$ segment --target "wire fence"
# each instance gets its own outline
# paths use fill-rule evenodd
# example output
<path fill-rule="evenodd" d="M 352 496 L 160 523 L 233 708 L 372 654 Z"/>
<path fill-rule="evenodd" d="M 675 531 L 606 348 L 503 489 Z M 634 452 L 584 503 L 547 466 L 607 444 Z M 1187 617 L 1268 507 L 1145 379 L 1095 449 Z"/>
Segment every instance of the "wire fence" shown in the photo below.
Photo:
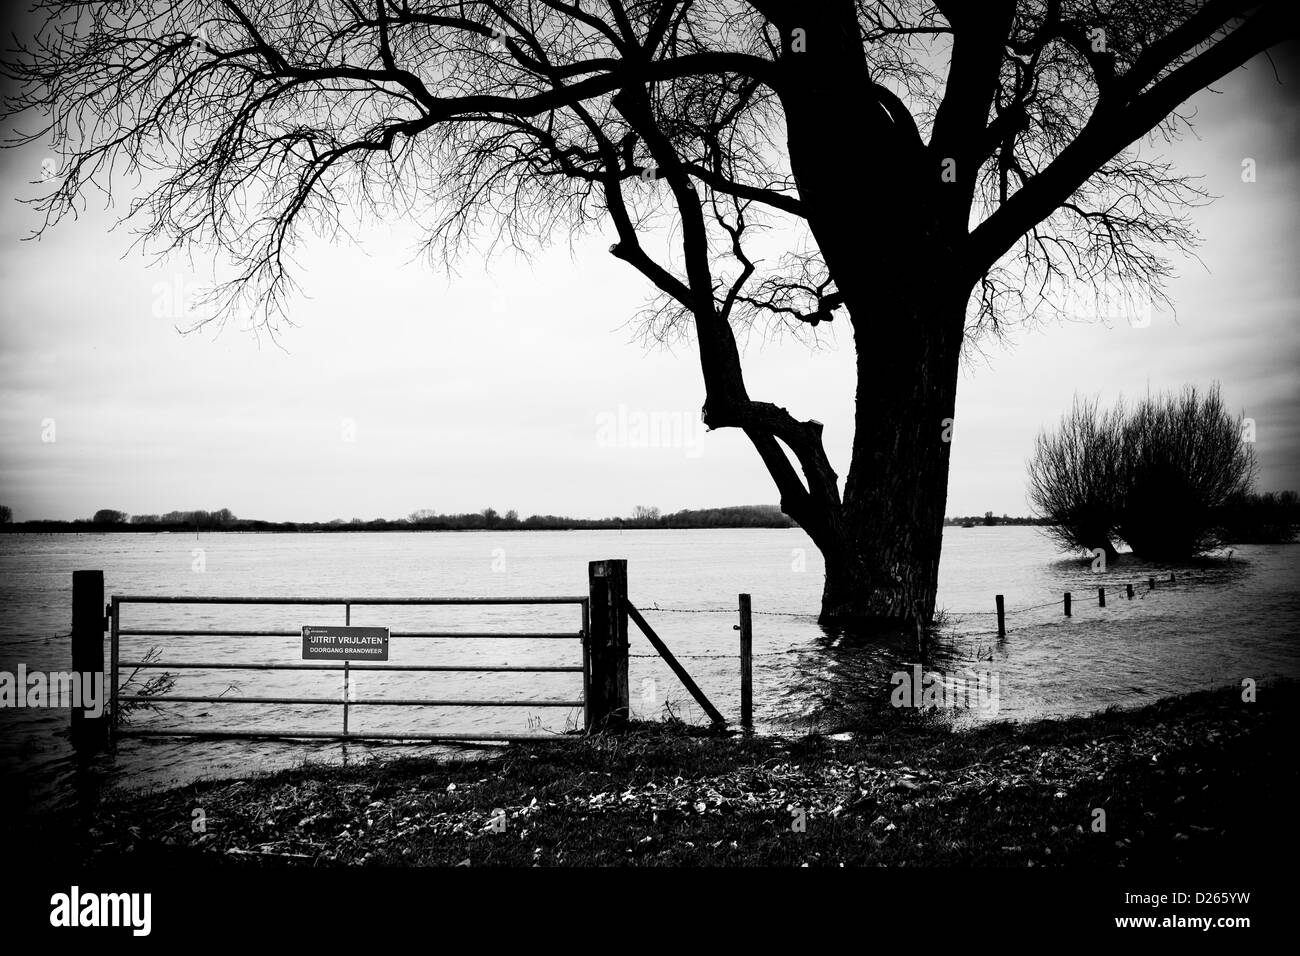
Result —
<path fill-rule="evenodd" d="M 1103 585 L 1088 582 L 1071 587 L 1081 587 L 1079 591 L 1063 589 L 1060 597 L 1050 601 L 1018 608 L 1005 607 L 1002 612 L 1004 622 L 1012 617 L 1049 608 L 1062 609 L 1062 617 L 1069 618 L 1076 612 L 1093 606 L 1102 611 L 1110 610 L 1112 605 L 1101 602 L 1099 594 L 1096 606 L 1080 598 L 1095 591 L 1104 591 L 1123 602 L 1144 601 L 1153 596 L 1169 594 L 1169 587 L 1187 579 L 1198 579 L 1204 587 L 1208 572 L 1183 569 L 1177 572 L 1167 571 L 1168 579 L 1151 575 L 1139 582 L 1117 582 L 1109 580 Z M 964 619 L 997 617 L 999 611 L 994 609 L 985 611 L 944 612 L 945 623 L 953 626 L 946 628 L 951 637 L 969 637 L 998 636 L 1043 626 L 1048 621 L 1041 619 L 1015 627 L 1007 626 L 1001 631 L 996 629 L 973 631 L 958 630 L 954 628 Z M 1066 611 L 1065 595 L 1071 595 L 1070 611 Z"/>
<path fill-rule="evenodd" d="M 1139 584 L 1131 582 L 1116 583 L 1112 581 L 1102 586 L 1108 591 L 1112 590 L 1123 600 L 1145 600 L 1153 595 L 1168 593 L 1168 587 L 1188 578 L 1206 578 L 1207 572 L 1183 570 L 1178 572 L 1160 572 L 1170 574 L 1167 579 L 1150 576 Z M 986 611 L 941 612 L 941 630 L 951 637 L 961 638 L 995 636 L 1024 631 L 1047 624 L 1042 619 L 1014 627 L 1008 626 L 1003 630 L 960 630 L 955 627 L 964 619 L 996 617 L 999 612 L 995 609 Z M 667 607 L 653 603 L 639 608 L 642 612 L 739 615 L 738 607 Z M 1065 594 L 1087 594 L 1093 585 L 1087 582 L 1079 592 L 1062 591 L 1061 596 L 1049 601 L 1017 608 L 1005 607 L 1002 612 L 1004 620 L 1017 616 L 1053 607 L 1063 609 Z M 781 617 L 816 623 L 818 615 L 813 613 L 751 610 L 753 616 Z M 704 659 L 738 659 L 739 653 L 674 653 L 677 658 Z M 784 650 L 752 653 L 753 658 L 808 653 L 809 648 L 790 648 Z M 628 654 L 632 658 L 658 658 L 660 654 Z M 1075 599 L 1071 605 L 1079 610 L 1087 606 L 1083 601 Z M 1133 598 L 1126 597 L 1128 587 L 1133 587 Z M 1152 582 L 1166 586 L 1162 588 L 1153 586 Z M 1097 609 L 1108 610 L 1108 604 Z"/>
<path fill-rule="evenodd" d="M 708 653 L 694 654 L 673 652 L 673 656 L 677 658 L 706 659 L 738 659 L 740 655 L 729 653 Z M 797 653 L 803 653 L 805 649 L 792 648 L 787 650 L 757 653 L 752 653 L 751 658 L 779 656 Z M 657 653 L 652 654 L 628 654 L 629 658 L 659 659 L 661 655 Z"/>
<path fill-rule="evenodd" d="M 681 613 L 704 614 L 708 613 L 727 614 L 738 614 L 738 609 L 734 607 L 726 608 L 679 608 L 663 607 L 656 604 L 637 608 L 642 611 L 649 611 L 671 613 Z M 805 612 L 794 612 L 762 611 L 752 610 L 751 615 L 756 616 L 774 616 L 792 618 L 799 618 L 816 621 L 817 615 Z"/>

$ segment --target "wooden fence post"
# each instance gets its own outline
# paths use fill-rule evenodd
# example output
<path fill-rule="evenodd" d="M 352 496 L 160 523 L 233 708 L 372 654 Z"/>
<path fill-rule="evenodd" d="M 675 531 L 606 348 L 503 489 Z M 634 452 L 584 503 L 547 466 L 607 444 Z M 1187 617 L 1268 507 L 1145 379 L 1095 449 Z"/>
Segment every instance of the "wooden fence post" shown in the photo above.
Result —
<path fill-rule="evenodd" d="M 1005 619 L 1004 596 L 1001 594 L 996 594 L 995 600 L 997 619 L 997 628 L 999 637 L 1005 637 Z"/>
<path fill-rule="evenodd" d="M 1071 592 L 1064 592 L 1064 616 L 1069 617 L 1071 616 Z"/>
<path fill-rule="evenodd" d="M 71 644 L 72 670 L 80 674 L 83 688 L 87 680 L 99 681 L 100 715 L 94 718 L 82 708 L 73 707 L 71 717 L 71 735 L 74 748 L 95 750 L 103 747 L 107 737 L 109 708 L 107 683 L 105 679 L 104 635 L 105 630 L 104 576 L 102 570 L 73 571 L 73 590 Z M 89 693 L 83 689 L 83 703 Z"/>
<path fill-rule="evenodd" d="M 627 581 L 627 562 L 622 559 L 589 562 L 590 629 L 587 637 L 589 658 L 588 685 L 585 690 L 587 731 L 618 728 L 626 724 L 629 716 Z"/>
<path fill-rule="evenodd" d="M 753 729 L 752 708 L 752 635 L 751 596 L 747 594 L 739 594 L 740 633 L 741 703 L 741 726 L 747 731 Z"/>

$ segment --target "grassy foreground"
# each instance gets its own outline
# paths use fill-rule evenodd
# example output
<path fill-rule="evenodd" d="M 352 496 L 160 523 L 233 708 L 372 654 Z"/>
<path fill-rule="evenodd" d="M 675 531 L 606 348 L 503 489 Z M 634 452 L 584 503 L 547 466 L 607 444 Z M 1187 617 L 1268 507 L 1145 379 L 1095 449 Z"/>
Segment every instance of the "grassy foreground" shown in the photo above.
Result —
<path fill-rule="evenodd" d="M 1238 688 L 1164 700 L 1141 710 L 955 732 L 914 711 L 895 711 L 841 739 L 821 736 L 791 739 L 707 735 L 674 725 L 640 725 L 624 735 L 511 747 L 500 755 L 470 762 L 395 758 L 352 767 L 312 766 L 249 779 L 208 783 L 119 799 L 102 807 L 80 850 L 87 862 L 196 865 L 508 865 L 816 865 L 1025 866 L 1243 863 L 1245 859 L 1287 859 L 1296 847 L 1289 815 L 1298 792 L 1293 733 L 1298 696 L 1293 682 L 1261 685 L 1257 702 L 1244 703 Z M 207 832 L 195 832 L 195 810 L 202 810 Z"/>

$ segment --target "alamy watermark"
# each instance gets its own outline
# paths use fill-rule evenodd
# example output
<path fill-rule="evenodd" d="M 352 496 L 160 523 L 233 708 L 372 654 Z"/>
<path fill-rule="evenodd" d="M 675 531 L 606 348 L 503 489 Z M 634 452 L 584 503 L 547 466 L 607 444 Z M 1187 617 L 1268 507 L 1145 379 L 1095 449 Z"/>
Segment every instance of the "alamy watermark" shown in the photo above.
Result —
<path fill-rule="evenodd" d="M 130 927 L 135 937 L 148 936 L 151 931 L 151 894 L 147 892 L 121 893 L 83 893 L 78 886 L 72 885 L 69 893 L 57 893 L 51 896 L 50 924 L 54 927 L 68 928 L 85 927 Z"/>
<path fill-rule="evenodd" d="M 70 708 L 83 711 L 87 717 L 98 718 L 103 714 L 105 699 L 105 676 L 103 672 L 54 672 L 28 671 L 25 664 L 20 664 L 16 672 L 0 671 L 0 708 Z"/>
<path fill-rule="evenodd" d="M 911 671 L 897 671 L 891 677 L 890 682 L 894 688 L 890 696 L 890 704 L 896 708 L 909 707 L 920 709 L 968 709 L 991 715 L 998 713 L 1000 706 L 1000 678 L 995 672 L 967 670 L 961 673 L 924 672 L 918 663 Z"/>
<path fill-rule="evenodd" d="M 675 411 L 658 411 L 648 412 L 629 409 L 627 405 L 620 404 L 616 411 L 599 412 L 596 417 L 596 443 L 600 448 L 654 448 L 683 449 L 686 458 L 699 458 L 703 450 L 702 439 L 707 430 L 698 413 Z"/>

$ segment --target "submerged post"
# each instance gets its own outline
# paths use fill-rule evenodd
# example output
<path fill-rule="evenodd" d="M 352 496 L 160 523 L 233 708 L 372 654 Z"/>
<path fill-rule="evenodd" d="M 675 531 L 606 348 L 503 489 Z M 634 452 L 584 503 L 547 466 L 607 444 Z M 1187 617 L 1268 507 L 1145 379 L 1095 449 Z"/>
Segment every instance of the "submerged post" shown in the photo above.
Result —
<path fill-rule="evenodd" d="M 1064 592 L 1064 616 L 1069 617 L 1071 616 L 1071 592 Z"/>
<path fill-rule="evenodd" d="M 752 713 L 752 635 L 751 596 L 747 594 L 739 594 L 740 636 L 741 700 L 741 724 L 743 729 L 751 731 L 753 726 Z"/>
<path fill-rule="evenodd" d="M 1149 585 L 1149 590 L 1154 590 L 1156 585 L 1154 576 L 1150 576 L 1148 581 Z"/>
<path fill-rule="evenodd" d="M 1127 599 L 1132 600 L 1134 597 L 1134 588 L 1131 583 L 1126 585 L 1126 595 Z"/>
<path fill-rule="evenodd" d="M 1098 603 L 1099 607 L 1105 608 L 1106 604 L 1105 587 L 1098 587 Z"/>
<path fill-rule="evenodd" d="M 74 747 L 94 750 L 102 747 L 106 740 L 108 725 L 107 702 L 103 699 L 107 692 L 104 680 L 105 661 L 104 654 L 105 613 L 104 592 L 104 576 L 102 570 L 73 571 L 72 629 L 71 634 L 72 670 L 79 674 L 83 689 L 82 700 L 74 703 L 86 703 L 92 691 L 85 689 L 88 681 L 97 681 L 99 685 L 96 695 L 99 714 L 92 717 L 89 708 L 73 706 L 71 717 L 71 734 Z"/>
<path fill-rule="evenodd" d="M 997 620 L 998 637 L 1005 637 L 1005 619 L 1004 596 L 998 593 L 995 597 Z"/>
<path fill-rule="evenodd" d="M 627 582 L 626 559 L 589 562 L 590 628 L 587 636 L 589 665 L 585 698 L 587 730 L 617 728 L 627 723 L 629 712 L 627 610 Z"/>

